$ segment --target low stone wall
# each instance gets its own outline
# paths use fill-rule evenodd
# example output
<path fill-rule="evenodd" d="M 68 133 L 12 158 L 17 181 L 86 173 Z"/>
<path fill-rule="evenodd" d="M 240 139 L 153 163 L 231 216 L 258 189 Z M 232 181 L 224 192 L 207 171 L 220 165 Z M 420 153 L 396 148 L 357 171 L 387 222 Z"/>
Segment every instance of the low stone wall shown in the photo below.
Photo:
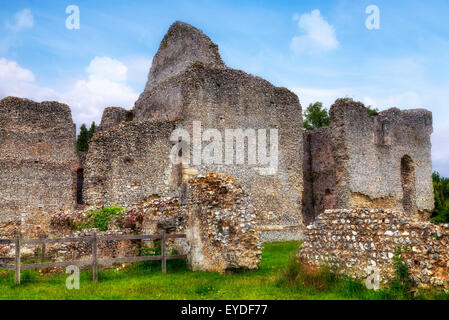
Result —
<path fill-rule="evenodd" d="M 344 210 L 327 210 L 322 214 L 318 216 L 315 222 L 308 226 L 304 232 L 304 241 L 298 256 L 309 264 L 315 266 L 325 266 L 334 267 L 349 275 L 362 280 L 367 278 L 377 269 L 380 276 L 380 282 L 384 285 L 395 276 L 394 257 L 399 246 L 402 252 L 401 256 L 408 265 L 411 278 L 415 285 L 421 287 L 436 286 L 449 288 L 449 224 L 439 226 L 414 220 L 399 213 L 381 209 L 373 210 L 364 209 Z"/>

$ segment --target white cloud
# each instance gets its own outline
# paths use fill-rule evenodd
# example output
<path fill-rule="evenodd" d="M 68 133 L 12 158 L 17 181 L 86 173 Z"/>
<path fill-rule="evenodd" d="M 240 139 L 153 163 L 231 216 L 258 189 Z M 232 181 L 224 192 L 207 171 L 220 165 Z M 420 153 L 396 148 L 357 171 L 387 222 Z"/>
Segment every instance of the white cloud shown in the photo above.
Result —
<path fill-rule="evenodd" d="M 23 68 L 14 61 L 10 61 L 0 57 L 0 97 L 13 96 L 25 97 L 31 99 L 38 101 L 46 100 L 50 100 L 58 98 L 58 94 L 51 89 L 39 87 L 35 82 L 35 76 L 31 71 Z"/>
<path fill-rule="evenodd" d="M 366 96 L 361 99 L 366 105 L 375 106 L 381 109 L 396 107 L 400 109 L 422 108 L 423 106 L 421 97 L 417 93 L 413 91 L 405 91 L 407 92 L 402 92 L 395 94 L 385 96 L 381 96 L 377 98 L 373 98 L 370 96 Z"/>
<path fill-rule="evenodd" d="M 108 57 L 95 57 L 86 69 L 88 75 L 87 79 L 77 80 L 72 89 L 67 92 L 61 94 L 60 101 L 66 103 L 72 108 L 72 112 L 75 121 L 79 124 L 84 122 L 88 123 L 92 121 L 100 122 L 102 113 L 105 107 L 116 106 L 127 108 L 131 108 L 139 96 L 127 84 L 127 75 L 128 69 L 121 61 Z"/>
<path fill-rule="evenodd" d="M 16 96 L 31 99 L 36 101 L 53 100 L 68 104 L 72 110 L 72 115 L 74 120 L 78 126 L 82 123 L 89 123 L 92 121 L 100 122 L 102 113 L 105 107 L 116 106 L 127 108 L 131 108 L 139 95 L 126 84 L 127 76 L 127 67 L 119 61 L 108 57 L 95 57 L 86 69 L 86 78 L 76 80 L 69 90 L 62 92 L 57 92 L 51 89 L 39 86 L 36 82 L 34 74 L 29 70 L 23 68 L 14 61 L 9 61 L 5 59 L 0 59 L 0 98 L 8 96 Z"/>
<path fill-rule="evenodd" d="M 296 13 L 292 19 L 298 20 L 298 27 L 303 33 L 303 35 L 296 36 L 292 38 L 290 46 L 295 54 L 307 53 L 310 54 L 321 54 L 325 52 L 331 51 L 337 48 L 339 44 L 335 32 L 335 28 L 326 21 L 321 15 L 319 10 L 315 9 L 311 13 L 307 13 L 300 16 Z"/>
<path fill-rule="evenodd" d="M 115 59 L 107 57 L 95 57 L 90 63 L 86 70 L 89 76 L 89 79 L 93 81 L 98 80 L 106 80 L 122 82 L 126 81 L 127 74 L 128 68 L 121 62 Z"/>
<path fill-rule="evenodd" d="M 34 74 L 30 71 L 26 69 L 21 68 L 15 61 L 9 61 L 4 58 L 0 58 L 0 79 L 3 81 L 10 80 L 9 77 L 13 76 L 13 80 L 27 82 L 33 82 L 35 81 Z"/>
<path fill-rule="evenodd" d="M 32 28 L 34 25 L 34 20 L 33 15 L 30 9 L 25 9 L 16 13 L 13 18 L 13 22 L 7 22 L 6 25 L 7 28 L 15 32 L 19 32 L 23 30 L 28 28 Z"/>

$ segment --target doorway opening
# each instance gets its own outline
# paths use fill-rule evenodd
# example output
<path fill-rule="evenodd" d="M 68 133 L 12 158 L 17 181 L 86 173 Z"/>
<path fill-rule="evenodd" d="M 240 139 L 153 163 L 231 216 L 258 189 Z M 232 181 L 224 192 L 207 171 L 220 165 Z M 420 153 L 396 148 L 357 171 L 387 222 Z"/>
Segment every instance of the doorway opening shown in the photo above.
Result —
<path fill-rule="evenodd" d="M 83 168 L 77 168 L 77 172 L 76 170 L 77 175 L 76 194 L 76 198 L 77 204 L 84 204 L 83 195 L 83 191 L 84 175 Z"/>

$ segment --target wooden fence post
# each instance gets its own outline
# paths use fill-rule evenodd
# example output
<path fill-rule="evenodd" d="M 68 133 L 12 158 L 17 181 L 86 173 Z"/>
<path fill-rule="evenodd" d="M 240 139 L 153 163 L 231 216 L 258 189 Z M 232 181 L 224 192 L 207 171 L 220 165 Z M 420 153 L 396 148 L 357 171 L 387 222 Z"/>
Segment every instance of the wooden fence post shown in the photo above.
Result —
<path fill-rule="evenodd" d="M 40 259 L 42 263 L 45 259 L 46 249 L 46 244 L 47 243 L 43 242 L 41 248 L 41 254 Z M 38 237 L 45 240 L 46 238 L 46 236 L 43 235 L 40 237 Z"/>
<path fill-rule="evenodd" d="M 165 273 L 166 273 L 166 232 L 164 229 L 162 232 L 161 246 L 162 264 L 162 272 Z"/>
<path fill-rule="evenodd" d="M 20 234 L 16 236 L 15 243 L 15 283 L 16 285 L 20 285 L 21 279 L 21 261 L 20 252 L 21 240 L 21 236 Z"/>
<path fill-rule="evenodd" d="M 92 247 L 92 265 L 93 277 L 93 281 L 96 282 L 98 281 L 98 268 L 97 249 L 97 236 L 96 231 L 93 232 Z"/>
<path fill-rule="evenodd" d="M 42 263 L 45 259 L 46 244 L 44 242 L 42 245 L 41 259 Z"/>

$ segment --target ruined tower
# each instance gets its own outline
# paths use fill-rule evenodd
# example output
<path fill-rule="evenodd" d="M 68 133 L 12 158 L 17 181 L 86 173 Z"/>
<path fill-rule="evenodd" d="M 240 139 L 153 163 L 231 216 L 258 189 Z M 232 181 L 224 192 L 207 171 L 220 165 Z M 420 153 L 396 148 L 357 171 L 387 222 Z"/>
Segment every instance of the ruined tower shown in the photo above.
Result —
<path fill-rule="evenodd" d="M 348 99 L 338 99 L 330 110 L 331 125 L 305 134 L 305 149 L 304 173 L 305 177 L 304 214 L 309 222 L 326 209 L 373 208 L 391 209 L 405 213 L 409 217 L 425 220 L 430 217 L 434 205 L 432 179 L 431 144 L 430 139 L 432 132 L 432 113 L 424 109 L 404 110 L 393 108 L 370 116 L 364 104 Z"/>
<path fill-rule="evenodd" d="M 0 236 L 11 236 L 17 231 L 22 231 L 32 237 L 45 233 L 45 227 L 48 223 L 48 215 L 59 210 L 73 209 L 76 203 L 76 169 L 78 161 L 75 145 L 75 125 L 72 120 L 70 108 L 66 105 L 55 102 L 47 102 L 37 103 L 26 99 L 7 97 L 0 101 Z"/>
<path fill-rule="evenodd" d="M 284 88 L 278 88 L 264 80 L 241 71 L 226 67 L 219 54 L 217 45 L 199 30 L 183 22 L 175 22 L 167 32 L 154 59 L 145 89 L 135 104 L 132 122 L 120 125 L 118 120 L 116 126 L 94 137 L 87 158 L 87 197 L 92 202 L 124 205 L 139 201 L 152 194 L 164 195 L 174 191 L 173 181 L 179 176 L 187 176 L 191 173 L 221 172 L 234 177 L 254 199 L 261 215 L 261 225 L 267 239 L 298 238 L 302 222 L 301 212 L 302 194 L 302 122 L 301 107 L 297 95 Z M 244 164 L 222 165 L 212 164 L 190 165 L 179 168 L 173 168 L 168 159 L 172 143 L 168 140 L 174 128 L 183 128 L 192 133 L 194 121 L 200 122 L 203 129 L 214 128 L 223 134 L 226 129 L 277 129 L 279 136 L 279 163 L 276 175 L 261 175 L 252 165 Z"/>

